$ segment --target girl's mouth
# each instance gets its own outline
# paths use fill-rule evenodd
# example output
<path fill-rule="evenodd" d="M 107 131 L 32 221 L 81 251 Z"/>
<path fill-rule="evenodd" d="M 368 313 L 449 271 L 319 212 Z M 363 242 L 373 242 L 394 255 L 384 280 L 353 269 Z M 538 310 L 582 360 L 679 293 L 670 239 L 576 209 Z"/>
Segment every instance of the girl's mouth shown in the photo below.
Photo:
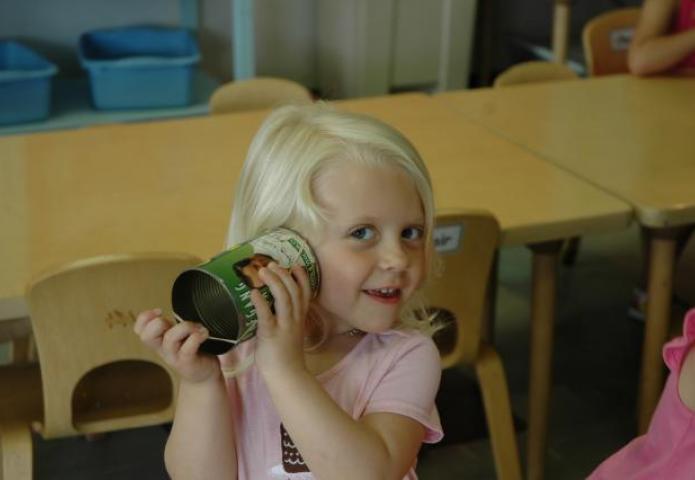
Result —
<path fill-rule="evenodd" d="M 397 288 L 381 288 L 379 289 L 375 289 L 363 290 L 369 297 L 379 302 L 384 303 L 393 304 L 399 302 L 402 294 L 401 289 Z"/>

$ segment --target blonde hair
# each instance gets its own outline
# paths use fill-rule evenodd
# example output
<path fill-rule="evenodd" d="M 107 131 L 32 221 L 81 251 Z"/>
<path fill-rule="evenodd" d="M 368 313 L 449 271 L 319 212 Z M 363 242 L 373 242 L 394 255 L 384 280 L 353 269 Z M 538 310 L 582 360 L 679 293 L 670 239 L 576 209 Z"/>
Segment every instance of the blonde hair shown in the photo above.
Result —
<path fill-rule="evenodd" d="M 376 167 L 391 166 L 402 169 L 412 180 L 421 201 L 425 217 L 426 257 L 429 271 L 433 262 L 432 232 L 434 220 L 434 204 L 431 181 L 424 163 L 414 147 L 402 134 L 384 123 L 368 116 L 340 111 L 320 102 L 304 106 L 284 106 L 272 112 L 265 120 L 251 143 L 236 192 L 227 239 L 227 247 L 248 241 L 282 225 L 303 234 L 319 231 L 328 220 L 314 196 L 313 185 L 321 171 L 338 162 L 342 165 L 349 163 Z M 426 312 L 423 298 L 418 291 L 403 309 L 397 328 L 418 330 L 429 335 L 435 330 Z"/>

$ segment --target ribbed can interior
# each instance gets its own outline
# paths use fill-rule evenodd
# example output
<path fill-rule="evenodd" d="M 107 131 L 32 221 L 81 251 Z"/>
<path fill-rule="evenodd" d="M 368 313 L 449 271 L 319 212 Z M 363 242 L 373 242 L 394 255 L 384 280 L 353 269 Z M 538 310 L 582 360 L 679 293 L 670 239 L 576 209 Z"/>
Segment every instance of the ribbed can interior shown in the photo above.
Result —
<path fill-rule="evenodd" d="M 175 312 L 183 319 L 202 323 L 209 331 L 211 336 L 233 340 L 237 340 L 239 329 L 239 317 L 232 296 L 221 280 L 204 271 L 193 269 L 184 272 L 177 277 L 172 288 L 172 305 Z"/>

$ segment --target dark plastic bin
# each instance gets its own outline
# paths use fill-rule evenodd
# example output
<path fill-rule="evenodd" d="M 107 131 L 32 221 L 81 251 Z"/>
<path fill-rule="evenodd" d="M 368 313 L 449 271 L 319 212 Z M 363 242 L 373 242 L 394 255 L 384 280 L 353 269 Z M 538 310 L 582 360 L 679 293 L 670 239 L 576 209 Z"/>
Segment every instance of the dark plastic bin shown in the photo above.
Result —
<path fill-rule="evenodd" d="M 93 105 L 99 109 L 127 109 L 183 106 L 191 103 L 193 68 L 200 58 L 197 42 L 187 30 L 174 28 L 146 27 L 128 27 L 124 28 L 91 31 L 81 35 L 79 42 L 79 58 L 82 65 L 89 73 Z"/>
<path fill-rule="evenodd" d="M 45 119 L 50 114 L 52 76 L 56 74 L 57 67 L 27 47 L 17 42 L 11 41 L 0 41 L 0 125 L 15 124 Z"/>

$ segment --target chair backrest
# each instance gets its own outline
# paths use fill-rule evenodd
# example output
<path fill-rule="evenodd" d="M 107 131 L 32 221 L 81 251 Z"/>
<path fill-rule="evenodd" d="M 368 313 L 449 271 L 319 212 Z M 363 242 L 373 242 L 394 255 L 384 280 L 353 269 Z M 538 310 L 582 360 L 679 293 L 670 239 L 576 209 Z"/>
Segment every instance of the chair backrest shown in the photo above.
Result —
<path fill-rule="evenodd" d="M 631 7 L 609 11 L 594 18 L 585 25 L 582 34 L 583 48 L 587 66 L 590 75 L 595 76 L 625 73 L 629 71 L 627 60 L 628 49 L 640 14 L 640 8 Z"/>
<path fill-rule="evenodd" d="M 437 214 L 434 236 L 435 247 L 441 264 L 436 266 L 435 273 L 429 282 L 425 292 L 428 303 L 434 311 L 439 311 L 441 320 L 446 322 L 447 326 L 435 334 L 435 340 L 440 349 L 443 369 L 462 363 L 472 364 L 478 355 L 482 339 L 482 325 L 485 312 L 486 294 L 495 252 L 499 242 L 500 230 L 497 221 L 491 214 L 481 211 L 444 211 Z"/>
<path fill-rule="evenodd" d="M 177 384 L 176 376 L 157 355 L 142 344 L 132 328 L 137 313 L 145 309 L 160 307 L 171 314 L 171 287 L 176 276 L 183 270 L 199 263 L 200 259 L 191 255 L 158 253 L 111 255 L 81 260 L 39 277 L 28 284 L 27 295 L 32 326 L 36 341 L 41 372 L 44 403 L 44 414 L 40 432 L 47 438 L 108 431 L 167 422 L 173 417 L 173 402 Z"/>
<path fill-rule="evenodd" d="M 246 80 L 229 82 L 217 88 L 213 93 L 209 101 L 209 107 L 210 113 L 215 114 L 272 108 L 285 104 L 303 104 L 312 102 L 312 96 L 308 89 L 296 82 L 287 79 L 266 77 L 258 77 Z"/>
<path fill-rule="evenodd" d="M 570 80 L 579 78 L 577 74 L 570 68 L 563 64 L 553 62 L 539 61 L 529 61 L 514 65 L 498 75 L 495 80 L 493 86 L 496 87 L 501 87 L 520 84 L 565 80 Z"/>

